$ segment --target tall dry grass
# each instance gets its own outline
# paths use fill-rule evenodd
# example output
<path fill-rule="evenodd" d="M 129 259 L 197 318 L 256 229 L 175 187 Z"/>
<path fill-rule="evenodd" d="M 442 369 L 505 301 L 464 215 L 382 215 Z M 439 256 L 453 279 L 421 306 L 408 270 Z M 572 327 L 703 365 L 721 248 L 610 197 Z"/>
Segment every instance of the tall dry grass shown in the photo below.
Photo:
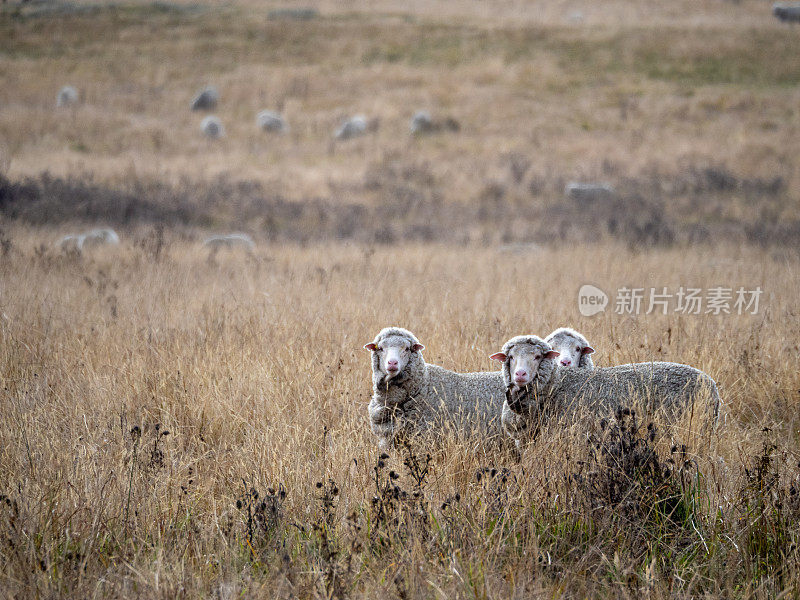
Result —
<path fill-rule="evenodd" d="M 633 252 L 611 244 L 587 248 L 500 249 L 433 245 L 260 247 L 254 256 L 217 256 L 212 263 L 195 243 L 167 234 L 163 246 L 124 240 L 121 247 L 78 257 L 61 255 L 39 244 L 52 239 L 47 232 L 11 227 L 0 267 L 0 590 L 7 597 L 395 597 L 678 596 L 767 597 L 798 590 L 798 490 L 797 257 L 733 247 Z M 426 360 L 457 370 L 492 369 L 488 356 L 512 335 L 573 325 L 588 334 L 600 365 L 657 359 L 687 362 L 707 371 L 720 384 L 728 418 L 711 439 L 660 427 L 651 440 L 645 415 L 635 425 L 546 430 L 517 463 L 510 454 L 486 452 L 469 440 L 407 451 L 381 459 L 368 428 L 366 407 L 370 394 L 369 358 L 361 346 L 389 323 L 407 326 L 423 340 Z M 594 318 L 579 317 L 577 288 L 588 281 L 610 292 L 620 286 L 761 286 L 766 293 L 758 316 L 620 316 L 609 311 Z"/>
<path fill-rule="evenodd" d="M 773 597 L 798 593 L 798 282 L 798 38 L 759 1 L 601 2 L 315 2 L 320 14 L 309 20 L 275 19 L 264 3 L 127 2 L 99 3 L 52 0 L 0 6 L 0 591 L 2 597 L 398 597 Z M 380 456 L 368 427 L 369 359 L 362 345 L 389 324 L 406 325 L 426 344 L 425 359 L 459 371 L 493 369 L 488 356 L 512 335 L 572 325 L 590 336 L 599 365 L 662 359 L 686 362 L 707 371 L 721 386 L 727 418 L 716 432 L 637 414 L 550 427 L 517 459 L 472 440 L 449 439 Z M 703 315 L 579 316 L 576 295 L 585 282 L 612 293 L 621 286 L 763 288 L 758 315 Z M 101 222 L 118 227 L 124 244 L 75 257 L 52 249 L 61 233 Z M 220 87 L 225 140 L 206 141 L 188 104 L 196 90 L 210 82 Z M 254 256 L 206 255 L 199 243 L 207 230 L 245 229 L 260 242 Z M 461 131 L 411 138 L 407 120 L 420 108 L 459 121 Z M 588 206 L 563 198 L 569 180 L 608 180 L 619 194 Z M 381 120 L 375 134 L 336 145 L 330 136 L 342 118 L 358 111 Z M 270 137 L 255 129 L 255 113 L 264 108 L 281 110 L 290 121 L 291 134 Z M 80 105 L 56 111 L 55 92 L 67 82 L 81 90 Z"/>

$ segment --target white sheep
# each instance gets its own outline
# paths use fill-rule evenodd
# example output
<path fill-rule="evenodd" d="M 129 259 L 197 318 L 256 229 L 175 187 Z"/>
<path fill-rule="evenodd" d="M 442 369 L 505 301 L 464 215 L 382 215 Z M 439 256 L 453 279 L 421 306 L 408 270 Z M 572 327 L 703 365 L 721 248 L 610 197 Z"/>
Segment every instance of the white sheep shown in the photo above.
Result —
<path fill-rule="evenodd" d="M 244 249 L 249 253 L 253 251 L 255 245 L 252 239 L 249 235 L 242 233 L 231 233 L 209 236 L 203 243 L 204 246 L 209 248 L 214 252 L 224 248 L 231 249 L 240 248 Z"/>
<path fill-rule="evenodd" d="M 80 253 L 84 250 L 103 245 L 118 245 L 120 240 L 117 234 L 113 229 L 105 228 L 96 228 L 80 234 L 71 234 L 63 236 L 56 244 L 59 249 L 66 252 L 76 252 Z"/>
<path fill-rule="evenodd" d="M 591 356 L 594 351 L 585 337 L 574 329 L 562 327 L 555 330 L 545 338 L 545 342 L 549 344 L 553 350 L 559 352 L 559 356 L 557 360 L 557 364 L 562 367 L 569 368 L 580 368 L 593 369 L 594 365 Z"/>
<path fill-rule="evenodd" d="M 688 409 L 704 420 L 717 421 L 721 403 L 716 384 L 710 376 L 688 365 L 664 362 L 637 363 L 604 368 L 582 369 L 558 368 L 555 360 L 559 354 L 544 341 L 535 335 L 514 337 L 505 344 L 502 350 L 490 357 L 503 363 L 502 373 L 507 396 L 502 409 L 502 426 L 519 448 L 526 437 L 535 436 L 544 419 L 572 414 L 579 409 L 585 409 L 594 414 L 610 414 L 615 409 L 635 400 L 644 402 L 648 410 L 665 409 L 671 416 L 678 417 Z M 696 399 L 701 396 L 705 397 L 706 404 L 696 404 Z"/>
<path fill-rule="evenodd" d="M 611 185 L 604 183 L 585 183 L 571 182 L 566 185 L 565 190 L 565 195 L 570 198 L 578 202 L 587 203 L 604 200 L 609 200 L 615 196 L 615 190 Z"/>
<path fill-rule="evenodd" d="M 256 123 L 258 128 L 264 131 L 271 132 L 284 133 L 288 132 L 289 128 L 288 124 L 284 118 L 279 114 L 268 110 L 263 110 L 257 114 Z"/>
<path fill-rule="evenodd" d="M 61 251 L 68 252 L 80 252 L 83 244 L 83 236 L 76 234 L 68 234 L 59 239 L 56 245 Z"/>
<path fill-rule="evenodd" d="M 80 236 L 80 241 L 78 245 L 80 250 L 97 246 L 106 245 L 118 245 L 120 240 L 117 234 L 113 229 L 105 228 L 99 228 L 97 229 L 93 229 Z"/>
<path fill-rule="evenodd" d="M 366 134 L 371 125 L 370 124 L 365 116 L 361 115 L 356 115 L 344 121 L 340 127 L 335 132 L 334 137 L 339 140 L 346 140 Z"/>
<path fill-rule="evenodd" d="M 364 348 L 371 351 L 372 365 L 373 395 L 368 408 L 370 425 L 381 449 L 389 449 L 398 442 L 411 439 L 416 434 L 434 431 L 441 433 L 452 431 L 465 434 L 480 432 L 483 439 L 500 438 L 499 416 L 505 389 L 501 372 L 456 373 L 425 362 L 421 353 L 425 348 L 410 331 L 397 327 L 386 327 Z"/>
<path fill-rule="evenodd" d="M 223 137 L 226 135 L 224 126 L 220 120 L 215 116 L 209 115 L 202 120 L 201 127 L 202 132 L 210 139 L 218 139 Z"/>
<path fill-rule="evenodd" d="M 79 93 L 74 87 L 67 85 L 62 87 L 57 94 L 56 105 L 59 108 L 67 107 L 76 104 L 79 99 Z"/>
<path fill-rule="evenodd" d="M 219 99 L 219 94 L 216 88 L 209 86 L 200 91 L 194 98 L 191 103 L 191 110 L 195 111 L 200 110 L 211 110 L 217 107 Z"/>
<path fill-rule="evenodd" d="M 434 120 L 430 113 L 423 111 L 419 111 L 412 116 L 409 127 L 412 135 L 418 135 L 437 132 L 446 131 L 456 132 L 460 130 L 460 124 L 455 119 L 448 117 L 442 120 Z"/>
<path fill-rule="evenodd" d="M 423 111 L 418 111 L 413 116 L 410 123 L 410 131 L 412 135 L 414 135 L 431 132 L 434 128 L 434 123 L 430 113 Z"/>

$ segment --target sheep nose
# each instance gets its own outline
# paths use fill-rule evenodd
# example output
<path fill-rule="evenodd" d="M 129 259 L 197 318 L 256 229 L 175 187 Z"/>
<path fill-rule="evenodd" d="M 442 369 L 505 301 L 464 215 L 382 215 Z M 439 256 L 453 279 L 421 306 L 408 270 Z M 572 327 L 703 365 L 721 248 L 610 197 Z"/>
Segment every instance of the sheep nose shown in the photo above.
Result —
<path fill-rule="evenodd" d="M 570 366 L 571 364 L 571 360 L 569 359 L 564 359 L 561 361 L 561 365 L 566 366 Z"/>
<path fill-rule="evenodd" d="M 517 370 L 515 373 L 515 377 L 519 378 L 523 378 L 527 376 L 527 372 L 524 370 Z"/>
<path fill-rule="evenodd" d="M 398 365 L 398 361 L 396 360 L 391 360 L 387 361 L 387 366 L 388 370 L 397 370 Z"/>

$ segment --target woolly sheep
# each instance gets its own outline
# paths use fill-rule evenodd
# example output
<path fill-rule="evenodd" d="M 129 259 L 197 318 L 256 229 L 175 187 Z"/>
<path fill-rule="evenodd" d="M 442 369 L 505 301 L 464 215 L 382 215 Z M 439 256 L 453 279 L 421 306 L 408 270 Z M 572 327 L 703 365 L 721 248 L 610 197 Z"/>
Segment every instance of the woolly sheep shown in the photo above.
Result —
<path fill-rule="evenodd" d="M 389 449 L 397 442 L 427 431 L 441 431 L 450 428 L 466 433 L 481 432 L 486 440 L 500 436 L 499 413 L 505 390 L 501 372 L 456 373 L 435 365 L 426 363 L 421 353 L 424 347 L 412 333 L 400 327 L 386 327 L 364 348 L 371 351 L 373 388 L 373 396 L 368 408 L 370 425 L 381 449 Z"/>
<path fill-rule="evenodd" d="M 211 110 L 217 107 L 219 99 L 219 94 L 216 88 L 209 86 L 199 92 L 192 101 L 191 106 L 191 110 L 195 111 L 202 110 Z"/>
<path fill-rule="evenodd" d="M 426 133 L 432 131 L 434 126 L 433 120 L 429 112 L 419 111 L 414 114 L 410 123 L 410 132 L 413 134 L 417 134 Z"/>
<path fill-rule="evenodd" d="M 775 17 L 784 22 L 800 22 L 800 3 L 777 3 L 773 5 L 773 13 Z"/>
<path fill-rule="evenodd" d="M 65 252 L 80 252 L 83 242 L 83 235 L 69 234 L 64 236 L 57 242 L 56 246 L 61 250 Z"/>
<path fill-rule="evenodd" d="M 319 16 L 319 11 L 315 8 L 307 8 L 286 8 L 274 9 L 269 11 L 267 17 L 270 20 L 297 20 L 304 21 L 313 19 Z"/>
<path fill-rule="evenodd" d="M 344 121 L 340 127 L 336 131 L 334 135 L 335 138 L 341 140 L 346 140 L 366 134 L 369 129 L 373 129 L 377 126 L 377 122 L 369 122 L 365 116 L 361 115 L 356 115 Z"/>
<path fill-rule="evenodd" d="M 447 131 L 456 132 L 460 130 L 460 124 L 454 119 L 449 117 L 442 120 L 434 120 L 428 111 L 419 111 L 412 116 L 409 127 L 412 135 L 418 135 L 443 131 Z"/>
<path fill-rule="evenodd" d="M 567 20 L 573 23 L 580 23 L 584 21 L 584 14 L 580 11 L 573 11 L 567 16 Z"/>
<path fill-rule="evenodd" d="M 591 370 L 557 368 L 555 358 L 559 355 L 545 341 L 534 335 L 512 337 L 503 347 L 502 351 L 490 357 L 503 363 L 502 372 L 506 395 L 501 418 L 503 428 L 519 448 L 525 437 L 536 435 L 543 419 L 552 416 L 563 416 L 583 407 L 594 414 L 607 414 L 629 399 L 638 398 L 646 402 L 649 408 L 663 408 L 676 417 L 694 405 L 696 396 L 705 395 L 708 401 L 705 414 L 699 413 L 702 418 L 710 417 L 715 423 L 719 414 L 720 400 L 716 384 L 708 375 L 690 366 L 675 363 L 659 362 L 630 364 Z"/>
<path fill-rule="evenodd" d="M 607 200 L 614 197 L 615 191 L 613 187 L 608 184 L 602 183 L 584 183 L 570 182 L 565 188 L 565 195 L 570 198 L 578 202 L 587 203 L 602 200 Z"/>
<path fill-rule="evenodd" d="M 221 121 L 216 117 L 211 115 L 204 118 L 201 123 L 201 130 L 206 136 L 212 139 L 218 139 L 225 136 L 225 130 Z"/>
<path fill-rule="evenodd" d="M 57 242 L 57 247 L 66 252 L 72 251 L 81 252 L 86 249 L 102 245 L 115 245 L 119 244 L 119 237 L 113 229 L 103 228 L 97 228 L 81 234 L 72 234 L 66 235 Z"/>
<path fill-rule="evenodd" d="M 58 108 L 67 107 L 77 103 L 79 99 L 79 95 L 77 90 L 73 87 L 68 85 L 60 89 L 57 95 L 57 101 L 56 103 Z"/>
<path fill-rule="evenodd" d="M 80 236 L 79 249 L 81 249 L 108 244 L 109 245 L 115 245 L 119 244 L 119 237 L 113 229 L 103 228 L 96 229 L 93 229 Z"/>
<path fill-rule="evenodd" d="M 545 338 L 545 342 L 549 344 L 553 350 L 560 352 L 557 361 L 558 366 L 568 368 L 580 368 L 593 369 L 594 365 L 590 355 L 594 352 L 588 341 L 583 335 L 571 328 L 562 327 L 555 330 Z"/>
<path fill-rule="evenodd" d="M 232 233 L 230 234 L 214 235 L 209 237 L 204 241 L 203 245 L 211 249 L 215 252 L 223 248 L 233 249 L 238 247 L 246 250 L 250 252 L 254 249 L 255 245 L 252 239 L 249 235 L 242 233 Z"/>
<path fill-rule="evenodd" d="M 264 131 L 284 133 L 288 131 L 289 127 L 285 119 L 277 113 L 267 110 L 263 110 L 257 114 L 256 121 L 258 128 Z"/>

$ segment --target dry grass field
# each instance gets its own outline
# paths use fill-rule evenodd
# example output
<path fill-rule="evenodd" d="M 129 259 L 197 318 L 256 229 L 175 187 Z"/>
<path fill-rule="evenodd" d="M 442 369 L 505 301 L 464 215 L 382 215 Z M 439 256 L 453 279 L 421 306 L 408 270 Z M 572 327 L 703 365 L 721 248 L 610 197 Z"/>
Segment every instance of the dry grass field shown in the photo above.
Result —
<path fill-rule="evenodd" d="M 0 526 L 0 598 L 156 598 L 774 598 L 800 595 L 800 299 L 800 30 L 778 23 L 761 0 L 451 1 L 187 2 L 11 0 L 0 7 Z M 382 456 L 368 427 L 366 407 L 371 394 L 369 354 L 361 347 L 386 325 L 402 325 L 419 335 L 427 361 L 460 371 L 496 369 L 488 358 L 511 336 L 571 325 L 590 337 L 598 365 L 655 360 L 684 361 L 716 379 L 726 407 L 723 422 L 711 431 L 687 416 L 675 423 L 640 413 L 547 429 L 518 456 L 475 439 L 442 439 Z M 616 314 L 618 288 L 763 289 L 757 314 L 643 314 Z M 204 139 L 189 101 L 207 83 L 218 87 L 225 139 Z M 60 236 L 97 226 L 114 226 L 123 242 L 78 253 L 58 249 Z M 202 249 L 206 234 L 242 230 L 257 241 L 253 254 Z M 459 130 L 411 137 L 408 119 L 419 109 L 459 122 Z M 333 142 L 333 130 L 355 112 L 380 120 L 377 131 L 353 140 Z M 563 196 L 569 181 L 600 181 L 614 186 L 615 194 L 586 204 Z M 588 283 L 611 296 L 605 313 L 581 317 L 577 290 Z M 261 109 L 281 110 L 290 123 L 288 135 L 257 131 L 255 115 Z M 56 92 L 67 83 L 80 90 L 78 105 L 56 109 Z M 307 20 L 285 11 L 309 6 L 317 11 Z"/>
<path fill-rule="evenodd" d="M 707 252 L 688 265 L 681 250 L 637 253 L 618 246 L 518 254 L 430 245 L 367 248 L 358 246 L 265 247 L 250 258 L 218 256 L 214 265 L 192 244 L 166 239 L 157 256 L 145 241 L 78 259 L 39 249 L 42 233 L 18 230 L 2 266 L 2 474 L 2 589 L 7 596 L 140 597 L 382 597 L 679 596 L 770 597 L 798 586 L 798 474 L 797 263 L 734 247 Z M 400 450 L 375 474 L 379 456 L 365 419 L 370 386 L 368 353 L 360 347 L 387 323 L 403 323 L 424 340 L 427 360 L 458 370 L 492 369 L 488 356 L 515 332 L 548 332 L 554 324 L 571 323 L 591 336 L 599 365 L 655 359 L 684 361 L 704 369 L 718 380 L 729 413 L 723 428 L 708 437 L 678 427 L 648 446 L 674 474 L 657 476 L 636 461 L 643 437 L 593 465 L 584 431 L 547 431 L 517 462 L 509 455 L 482 451 L 473 441 L 450 441 L 434 449 L 428 473 L 418 485 Z M 769 291 L 758 316 L 577 316 L 574 297 L 586 280 L 608 289 L 636 282 L 643 286 L 722 281 Z M 687 462 L 668 463 L 672 443 L 687 445 Z M 592 485 L 577 476 L 596 472 Z"/>

